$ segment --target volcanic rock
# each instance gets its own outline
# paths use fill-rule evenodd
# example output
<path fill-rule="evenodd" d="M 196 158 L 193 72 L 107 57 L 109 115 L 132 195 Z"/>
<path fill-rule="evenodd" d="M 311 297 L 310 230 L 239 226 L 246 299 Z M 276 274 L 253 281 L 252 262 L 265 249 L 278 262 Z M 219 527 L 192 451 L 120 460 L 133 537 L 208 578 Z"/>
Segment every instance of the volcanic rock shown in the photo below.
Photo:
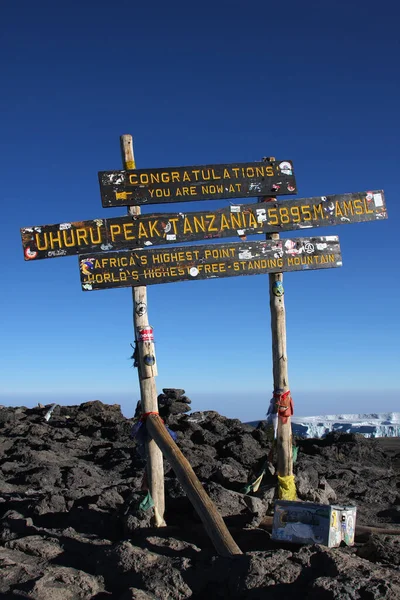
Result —
<path fill-rule="evenodd" d="M 167 409 L 168 427 L 176 433 L 179 446 L 223 516 L 244 554 L 230 558 L 218 557 L 198 517 L 169 464 L 165 460 L 166 528 L 152 528 L 153 508 L 148 508 L 144 460 L 137 454 L 136 441 L 130 438 L 133 420 L 124 418 L 118 405 L 107 406 L 98 401 L 67 407 L 56 406 L 48 422 L 43 419 L 49 407 L 0 409 L 0 598 L 68 599 L 125 600 L 250 598 L 325 600 L 400 600 L 399 536 L 376 534 L 351 548 L 284 545 L 270 539 L 270 534 L 258 527 L 266 515 L 272 513 L 276 487 L 275 470 L 270 461 L 273 444 L 268 432 L 219 415 L 214 411 L 184 413 L 178 411 L 190 405 L 182 390 L 166 388 L 159 404 Z M 299 451 L 295 471 L 299 499 L 318 502 L 357 505 L 358 524 L 398 528 L 400 500 L 399 445 L 392 443 L 390 452 L 379 440 L 366 439 L 359 435 L 334 433 L 321 440 L 297 440 Z M 254 480 L 263 469 L 264 475 L 258 492 L 245 494 L 246 485 Z"/>

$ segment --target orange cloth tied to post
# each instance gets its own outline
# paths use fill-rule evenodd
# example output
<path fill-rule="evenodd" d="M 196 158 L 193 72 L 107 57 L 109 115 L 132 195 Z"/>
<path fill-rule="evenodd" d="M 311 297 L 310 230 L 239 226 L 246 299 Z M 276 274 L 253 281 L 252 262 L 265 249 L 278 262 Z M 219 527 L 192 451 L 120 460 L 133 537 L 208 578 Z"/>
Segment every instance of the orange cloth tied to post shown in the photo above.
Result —
<path fill-rule="evenodd" d="M 291 398 L 290 390 L 285 391 L 287 392 L 281 393 L 274 392 L 274 397 L 276 400 L 276 405 L 278 416 L 282 421 L 282 423 L 286 423 L 288 418 L 294 414 L 293 403 L 292 396 Z"/>

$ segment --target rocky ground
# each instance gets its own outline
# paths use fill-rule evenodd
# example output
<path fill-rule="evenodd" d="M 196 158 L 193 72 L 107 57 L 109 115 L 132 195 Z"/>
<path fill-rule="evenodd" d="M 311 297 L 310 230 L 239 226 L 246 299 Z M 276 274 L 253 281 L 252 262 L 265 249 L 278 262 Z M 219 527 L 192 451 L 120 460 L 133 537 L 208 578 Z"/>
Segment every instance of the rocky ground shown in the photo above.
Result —
<path fill-rule="evenodd" d="M 69 407 L 56 407 L 48 422 L 44 421 L 47 408 L 0 408 L 0 599 L 33 598 L 39 600 L 114 599 L 222 599 L 391 600 L 400 599 L 400 536 L 374 535 L 350 548 L 331 549 L 321 546 L 284 546 L 271 540 L 269 533 L 259 526 L 266 514 L 272 514 L 275 481 L 272 467 L 268 470 L 257 494 L 244 495 L 241 490 L 264 461 L 271 447 L 267 432 L 212 412 L 185 414 L 191 401 L 179 393 L 175 399 L 181 406 L 174 410 L 171 393 L 163 398 L 163 412 L 171 429 L 177 432 L 178 444 L 219 509 L 244 554 L 230 559 L 218 557 L 168 463 L 165 467 L 167 528 L 150 528 L 152 509 L 143 512 L 139 506 L 145 496 L 143 477 L 145 463 L 139 456 L 130 435 L 133 421 L 123 417 L 118 405 L 105 405 L 97 401 Z M 383 448 L 379 442 L 349 434 L 328 436 L 325 440 L 300 440 L 296 474 L 299 497 L 306 500 L 357 505 L 359 524 L 400 528 L 400 447 L 395 441 Z"/>

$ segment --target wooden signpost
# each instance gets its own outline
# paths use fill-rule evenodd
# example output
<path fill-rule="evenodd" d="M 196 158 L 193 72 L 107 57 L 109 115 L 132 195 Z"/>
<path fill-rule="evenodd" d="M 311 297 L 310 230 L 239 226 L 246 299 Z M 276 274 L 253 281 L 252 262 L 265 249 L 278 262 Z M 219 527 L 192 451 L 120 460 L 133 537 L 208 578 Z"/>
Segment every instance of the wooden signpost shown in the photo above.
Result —
<path fill-rule="evenodd" d="M 108 171 L 99 173 L 99 179 L 103 207 L 183 202 L 191 201 L 243 197 L 257 197 L 261 195 L 289 195 L 297 192 L 292 163 L 287 160 L 280 160 L 268 164 L 261 162 L 162 168 L 154 169 L 141 169 L 133 171 Z"/>
<path fill-rule="evenodd" d="M 325 237 L 299 238 L 274 241 L 237 242 L 196 246 L 175 246 L 171 248 L 136 250 L 90 254 L 79 257 L 82 287 L 84 291 L 108 288 L 160 284 L 189 280 L 194 281 L 204 279 L 229 277 L 243 275 L 251 275 L 275 272 L 305 270 L 338 267 L 342 265 L 338 236 L 326 236 Z"/>
<path fill-rule="evenodd" d="M 51 225 L 32 226 L 21 229 L 21 233 L 25 260 L 34 260 L 87 253 L 171 244 L 185 242 L 233 237 L 243 238 L 249 235 L 278 232 L 378 220 L 387 218 L 385 199 L 382 190 L 361 192 L 291 200 L 269 201 L 262 204 L 237 204 L 214 211 L 189 212 L 176 214 L 164 213 L 138 216 L 130 214 L 127 216 Z"/>
<path fill-rule="evenodd" d="M 143 417 L 151 437 L 146 441 L 148 482 L 155 506 L 156 526 L 164 525 L 164 496 L 162 452 L 174 469 L 177 477 L 197 511 L 218 552 L 225 557 L 241 553 L 215 507 L 203 489 L 192 469 L 166 430 L 158 414 L 155 378 L 157 374 L 153 332 L 148 320 L 147 285 L 269 273 L 273 357 L 274 399 L 278 420 L 278 484 L 284 486 L 291 480 L 295 494 L 291 454 L 291 399 L 288 386 L 285 313 L 282 280 L 282 272 L 340 267 L 342 263 L 338 237 L 332 236 L 280 239 L 278 232 L 386 219 L 387 215 L 383 190 L 279 201 L 274 196 L 295 194 L 297 190 L 291 161 L 270 159 L 261 162 L 150 169 L 136 169 L 132 136 L 120 137 L 124 170 L 100 172 L 99 177 L 103 207 L 128 206 L 128 216 L 21 228 L 24 259 L 28 261 L 78 254 L 82 288 L 86 291 L 116 287 L 132 287 L 134 310 L 134 325 Z M 188 213 L 140 215 L 140 205 L 252 197 L 262 198 L 257 204 L 234 204 L 218 210 Z M 176 246 L 180 243 L 223 238 L 241 238 L 237 242 Z M 267 241 L 247 242 L 245 236 L 264 233 Z"/>

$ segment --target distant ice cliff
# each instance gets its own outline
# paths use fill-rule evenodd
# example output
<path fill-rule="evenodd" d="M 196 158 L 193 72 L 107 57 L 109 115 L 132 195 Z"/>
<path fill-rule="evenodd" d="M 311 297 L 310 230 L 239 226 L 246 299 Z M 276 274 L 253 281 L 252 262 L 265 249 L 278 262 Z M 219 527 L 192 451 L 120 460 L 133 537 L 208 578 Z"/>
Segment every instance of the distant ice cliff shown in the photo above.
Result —
<path fill-rule="evenodd" d="M 313 416 L 307 417 L 292 417 L 292 428 L 293 434 L 308 438 L 320 438 L 332 431 L 347 433 L 359 433 L 369 438 L 384 437 L 400 437 L 400 412 L 391 412 L 387 413 L 351 414 Z M 252 422 L 251 424 L 257 426 L 258 422 Z"/>

